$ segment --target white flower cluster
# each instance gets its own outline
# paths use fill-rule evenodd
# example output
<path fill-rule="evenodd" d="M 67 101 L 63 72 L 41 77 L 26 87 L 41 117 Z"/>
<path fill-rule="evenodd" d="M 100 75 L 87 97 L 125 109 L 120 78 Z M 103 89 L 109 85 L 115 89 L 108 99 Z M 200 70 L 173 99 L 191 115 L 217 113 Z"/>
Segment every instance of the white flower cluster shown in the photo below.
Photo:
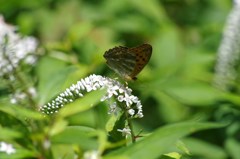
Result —
<path fill-rule="evenodd" d="M 33 98 L 35 98 L 37 96 L 37 92 L 35 88 L 33 87 L 29 87 L 27 91 L 28 92 L 15 92 L 15 93 L 10 95 L 10 101 L 12 104 L 16 104 L 26 99 L 27 95 L 26 93 L 28 93 L 28 95 L 29 95 Z"/>
<path fill-rule="evenodd" d="M 36 60 L 36 56 L 32 53 L 36 51 L 37 45 L 37 41 L 35 38 L 31 37 L 22 37 L 18 34 L 16 32 L 16 28 L 5 23 L 3 18 L 0 14 L 0 77 L 10 73 L 19 65 L 20 61 L 24 60 L 25 63 L 29 64 L 33 64 Z"/>
<path fill-rule="evenodd" d="M 99 75 L 95 75 L 93 74 L 77 82 L 77 84 L 74 84 L 68 88 L 62 93 L 53 100 L 47 104 L 41 107 L 40 109 L 43 113 L 50 114 L 57 112 L 62 107 L 67 104 L 72 102 L 76 99 L 83 96 L 84 91 L 86 92 L 90 92 L 98 89 L 102 89 L 106 88 L 107 89 L 107 93 L 106 94 L 101 100 L 102 101 L 108 100 L 109 102 L 112 97 L 114 97 L 119 103 L 124 103 L 125 107 L 124 109 L 128 111 L 128 112 L 131 117 L 142 118 L 143 116 L 142 109 L 142 105 L 139 99 L 135 96 L 131 94 L 132 90 L 115 80 L 105 77 Z M 109 113 L 118 113 L 118 111 L 122 109 L 121 108 L 117 106 L 117 102 L 114 102 L 110 104 L 109 109 L 110 107 Z"/>
<path fill-rule="evenodd" d="M 220 88 L 224 90 L 228 88 L 229 84 L 236 79 L 237 74 L 236 66 L 239 66 L 240 52 L 240 2 L 239 0 L 235 0 L 235 5 L 228 17 L 225 28 L 223 36 L 223 38 L 219 47 L 218 54 L 218 59 L 217 64 L 215 70 L 216 70 L 215 79 L 215 85 Z"/>
<path fill-rule="evenodd" d="M 16 152 L 16 151 L 11 144 L 9 144 L 5 142 L 0 142 L 0 152 L 4 152 L 8 154 L 12 154 Z"/>

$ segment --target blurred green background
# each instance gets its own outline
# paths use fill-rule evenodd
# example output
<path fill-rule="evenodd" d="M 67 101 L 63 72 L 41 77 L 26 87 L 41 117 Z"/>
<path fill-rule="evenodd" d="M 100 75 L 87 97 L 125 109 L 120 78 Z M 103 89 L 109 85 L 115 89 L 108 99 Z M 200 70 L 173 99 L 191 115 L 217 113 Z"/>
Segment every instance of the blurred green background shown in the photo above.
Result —
<path fill-rule="evenodd" d="M 232 94 L 220 91 L 212 86 L 218 47 L 222 36 L 223 27 L 232 5 L 231 0 L 142 0 L 66 0 L 0 0 L 0 12 L 8 23 L 18 26 L 19 31 L 24 35 L 30 35 L 39 38 L 41 56 L 34 72 L 39 95 L 38 104 L 42 105 L 46 103 L 67 87 L 81 78 L 93 73 L 114 78 L 118 76 L 106 66 L 103 55 L 106 50 L 119 45 L 133 47 L 145 43 L 151 44 L 153 48 L 153 53 L 149 63 L 139 75 L 137 82 L 129 82 L 129 87 L 133 89 L 133 94 L 138 96 L 142 102 L 144 118 L 135 120 L 135 125 L 145 132 L 152 131 L 158 127 L 172 123 L 189 120 L 198 121 L 230 122 L 227 127 L 220 129 L 203 131 L 193 134 L 192 138 L 187 138 L 185 142 L 188 143 L 190 151 L 198 158 L 230 158 L 239 159 L 240 139 L 240 124 L 239 99 L 236 94 L 233 100 Z M 94 119 L 90 112 L 73 116 L 70 120 L 72 125 L 79 124 L 94 125 Z M 99 124 L 107 119 L 106 107 L 102 105 L 99 109 Z"/>

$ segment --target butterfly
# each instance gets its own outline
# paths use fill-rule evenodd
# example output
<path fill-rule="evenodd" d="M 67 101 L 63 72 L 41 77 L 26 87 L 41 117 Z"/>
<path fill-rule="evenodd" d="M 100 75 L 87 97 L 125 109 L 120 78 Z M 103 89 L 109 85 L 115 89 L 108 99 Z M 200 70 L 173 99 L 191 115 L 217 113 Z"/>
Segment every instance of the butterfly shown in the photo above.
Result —
<path fill-rule="evenodd" d="M 138 46 L 130 48 L 123 46 L 115 47 L 109 50 L 104 53 L 104 57 L 107 61 L 107 65 L 124 79 L 127 80 L 134 80 L 138 79 L 136 77 L 141 71 L 149 61 L 152 54 L 152 46 L 149 44 L 143 44 Z"/>

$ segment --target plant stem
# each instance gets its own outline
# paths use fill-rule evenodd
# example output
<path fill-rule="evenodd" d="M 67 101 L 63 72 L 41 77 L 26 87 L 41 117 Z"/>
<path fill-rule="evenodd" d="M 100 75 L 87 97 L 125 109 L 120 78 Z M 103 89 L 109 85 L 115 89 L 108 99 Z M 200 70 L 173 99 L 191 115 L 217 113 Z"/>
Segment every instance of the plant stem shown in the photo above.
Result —
<path fill-rule="evenodd" d="M 128 126 L 131 131 L 131 135 L 132 143 L 135 143 L 136 141 L 135 134 L 133 129 L 133 125 L 131 119 L 130 120 L 129 115 L 127 111 L 128 110 L 125 110 L 125 114 L 127 121 Z"/>

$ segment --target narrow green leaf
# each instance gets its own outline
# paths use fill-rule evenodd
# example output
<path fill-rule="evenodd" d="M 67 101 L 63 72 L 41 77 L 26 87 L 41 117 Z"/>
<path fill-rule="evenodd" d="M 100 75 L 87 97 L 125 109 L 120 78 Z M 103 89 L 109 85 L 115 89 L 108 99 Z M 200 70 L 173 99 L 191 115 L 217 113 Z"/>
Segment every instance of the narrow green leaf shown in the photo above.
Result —
<path fill-rule="evenodd" d="M 178 139 L 188 135 L 197 131 L 199 131 L 205 129 L 218 128 L 223 126 L 222 124 L 210 123 L 185 122 L 183 123 L 174 124 L 163 127 L 160 128 L 144 139 L 136 143 L 124 148 L 120 149 L 108 154 L 107 156 L 120 155 L 124 155 L 130 157 L 128 158 L 137 159 L 144 159 L 148 158 L 149 159 L 156 158 L 162 155 L 175 143 Z"/>
<path fill-rule="evenodd" d="M 26 118 L 29 119 L 34 119 L 39 120 L 44 119 L 44 116 L 40 113 L 36 111 L 25 108 L 23 106 L 9 105 L 1 105 L 0 107 L 0 111 L 2 111 L 21 120 L 26 119 Z"/>
<path fill-rule="evenodd" d="M 3 153 L 5 152 L 0 152 L 0 158 L 3 159 L 16 159 L 31 158 L 39 158 L 37 157 L 38 155 L 36 152 L 32 151 L 29 150 L 21 147 L 20 148 L 15 146 L 14 144 L 13 146 L 16 150 L 16 152 L 11 154 Z"/>
<path fill-rule="evenodd" d="M 227 158 L 227 154 L 224 151 L 224 149 L 214 144 L 208 143 L 208 142 L 193 138 L 185 138 L 181 141 L 183 141 L 186 146 L 187 144 L 187 146 L 189 150 L 191 155 L 194 156 L 200 156 L 204 158 L 218 159 L 222 159 Z"/>
<path fill-rule="evenodd" d="M 20 132 L 12 130 L 13 129 L 4 128 L 0 127 L 0 140 L 4 140 L 18 138 L 22 136 L 22 134 Z"/>

